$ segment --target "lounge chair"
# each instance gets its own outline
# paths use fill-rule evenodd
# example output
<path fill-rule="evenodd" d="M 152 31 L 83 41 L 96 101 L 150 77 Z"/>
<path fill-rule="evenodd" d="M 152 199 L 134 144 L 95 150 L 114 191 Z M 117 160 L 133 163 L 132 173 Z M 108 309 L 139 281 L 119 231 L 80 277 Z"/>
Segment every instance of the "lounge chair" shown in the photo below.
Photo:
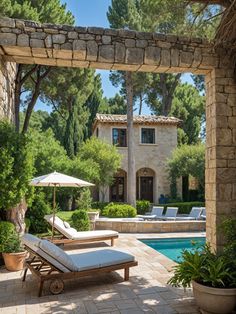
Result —
<path fill-rule="evenodd" d="M 178 216 L 177 215 L 176 220 L 180 221 L 179 220 L 191 221 L 192 220 L 199 220 L 201 216 L 202 211 L 202 207 L 192 207 L 192 208 L 188 216 Z"/>
<path fill-rule="evenodd" d="M 164 210 L 164 207 L 161 207 L 153 206 L 152 210 L 148 215 L 148 213 L 144 215 L 138 215 L 139 218 L 142 218 L 147 220 L 152 219 L 150 220 L 155 219 L 161 218 Z"/>
<path fill-rule="evenodd" d="M 75 229 L 70 227 L 70 226 L 67 222 L 63 222 L 60 218 L 56 216 L 55 219 L 54 224 L 54 228 L 62 235 L 59 237 L 54 237 L 52 242 L 56 244 L 75 244 L 93 242 L 108 240 L 111 240 L 111 246 L 115 245 L 114 244 L 114 239 L 118 238 L 118 232 L 111 230 L 107 230 L 85 231 L 79 231 L 79 232 Z M 48 215 L 44 216 L 45 220 L 52 226 L 53 222 L 53 215 Z"/>
<path fill-rule="evenodd" d="M 206 219 L 206 208 L 204 207 L 202 207 L 202 212 L 200 218 L 204 219 L 205 221 Z"/>
<path fill-rule="evenodd" d="M 162 215 L 164 216 L 160 219 L 167 220 L 176 220 L 177 215 L 178 211 L 178 208 L 176 207 L 167 207 L 167 209 L 165 215 Z"/>
<path fill-rule="evenodd" d="M 23 278 L 25 282 L 28 268 L 34 276 L 36 276 L 39 281 L 39 285 L 38 296 L 40 297 L 42 294 L 44 282 L 50 280 L 50 292 L 53 294 L 58 294 L 62 292 L 64 288 L 64 280 L 69 279 L 73 279 L 88 276 L 92 276 L 103 273 L 110 272 L 117 270 L 124 269 L 124 280 L 129 280 L 129 268 L 135 266 L 138 264 L 135 260 L 134 256 L 124 252 L 110 249 L 106 249 L 69 255 L 60 248 L 49 241 L 40 239 L 30 234 L 25 234 L 22 238 L 22 242 L 31 256 L 26 262 Z"/>

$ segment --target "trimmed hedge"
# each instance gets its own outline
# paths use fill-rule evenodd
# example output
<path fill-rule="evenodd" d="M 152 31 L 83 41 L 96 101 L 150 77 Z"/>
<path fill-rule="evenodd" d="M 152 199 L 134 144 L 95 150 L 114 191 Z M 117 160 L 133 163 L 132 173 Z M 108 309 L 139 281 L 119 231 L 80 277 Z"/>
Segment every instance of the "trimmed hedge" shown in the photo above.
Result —
<path fill-rule="evenodd" d="M 131 205 L 125 204 L 110 203 L 110 204 L 105 207 L 102 213 L 103 213 L 104 216 L 111 218 L 122 218 L 135 217 L 137 214 L 136 208 L 132 207 Z"/>
<path fill-rule="evenodd" d="M 150 210 L 150 201 L 146 200 L 137 200 L 136 204 L 137 214 L 142 215 L 143 215 Z"/>
<path fill-rule="evenodd" d="M 156 205 L 158 206 L 164 206 L 165 211 L 167 207 L 179 207 L 178 214 L 189 214 L 193 206 L 194 207 L 204 207 L 205 205 L 205 203 L 203 202 L 180 202 L 176 203 L 160 204 Z"/>

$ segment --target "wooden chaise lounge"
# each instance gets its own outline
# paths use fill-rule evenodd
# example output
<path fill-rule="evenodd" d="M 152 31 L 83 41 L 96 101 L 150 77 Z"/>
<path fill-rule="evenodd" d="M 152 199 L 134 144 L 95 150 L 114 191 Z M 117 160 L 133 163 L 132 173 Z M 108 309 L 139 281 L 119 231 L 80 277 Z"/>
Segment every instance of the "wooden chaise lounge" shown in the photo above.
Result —
<path fill-rule="evenodd" d="M 101 241 L 110 240 L 111 242 L 111 246 L 114 246 L 114 240 L 118 238 L 118 232 L 111 230 L 106 230 L 84 231 L 78 231 L 70 226 L 67 222 L 65 222 L 58 217 L 56 215 L 54 223 L 54 229 L 55 229 L 59 232 L 60 236 L 58 238 L 58 236 L 53 238 L 52 242 L 56 244 L 79 244 L 84 243 Z M 53 215 L 48 215 L 44 216 L 45 220 L 52 226 L 53 222 Z"/>
<path fill-rule="evenodd" d="M 92 276 L 103 273 L 110 272 L 117 270 L 124 269 L 124 280 L 129 280 L 129 271 L 130 267 L 137 266 L 134 256 L 124 252 L 110 249 L 105 249 L 69 255 L 60 248 L 49 241 L 40 239 L 30 234 L 26 234 L 22 237 L 22 241 L 26 249 L 30 254 L 30 258 L 26 262 L 23 278 L 25 282 L 28 268 L 35 277 L 39 280 L 39 285 L 38 296 L 40 297 L 42 294 L 44 282 L 50 280 L 50 292 L 53 294 L 58 294 L 62 292 L 64 288 L 64 280 L 69 279 L 73 279 L 88 276 Z"/>

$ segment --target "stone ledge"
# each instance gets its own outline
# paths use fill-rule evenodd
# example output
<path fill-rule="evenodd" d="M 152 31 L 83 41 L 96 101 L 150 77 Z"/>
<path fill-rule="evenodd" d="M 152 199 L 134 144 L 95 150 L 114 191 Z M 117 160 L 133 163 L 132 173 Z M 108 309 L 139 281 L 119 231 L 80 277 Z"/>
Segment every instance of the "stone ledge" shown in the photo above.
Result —
<path fill-rule="evenodd" d="M 205 231 L 206 227 L 206 221 L 117 221 L 111 220 L 103 221 L 97 220 L 95 224 L 95 230 L 113 230 L 124 233 L 150 233 L 155 232 L 153 233 L 176 232 L 186 232 Z"/>

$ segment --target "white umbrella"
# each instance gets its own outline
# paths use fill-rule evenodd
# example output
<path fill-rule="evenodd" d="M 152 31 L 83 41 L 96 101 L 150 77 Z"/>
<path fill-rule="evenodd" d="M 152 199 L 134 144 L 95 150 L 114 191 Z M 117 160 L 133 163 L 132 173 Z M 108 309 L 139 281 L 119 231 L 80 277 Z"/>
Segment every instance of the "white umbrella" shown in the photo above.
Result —
<path fill-rule="evenodd" d="M 55 217 L 56 197 L 56 187 L 87 187 L 94 186 L 94 184 L 85 181 L 66 175 L 59 173 L 55 171 L 55 172 L 49 174 L 34 178 L 32 180 L 30 183 L 32 186 L 36 186 L 53 187 L 53 218 L 52 235 L 52 239 L 54 235 L 54 225 Z"/>

